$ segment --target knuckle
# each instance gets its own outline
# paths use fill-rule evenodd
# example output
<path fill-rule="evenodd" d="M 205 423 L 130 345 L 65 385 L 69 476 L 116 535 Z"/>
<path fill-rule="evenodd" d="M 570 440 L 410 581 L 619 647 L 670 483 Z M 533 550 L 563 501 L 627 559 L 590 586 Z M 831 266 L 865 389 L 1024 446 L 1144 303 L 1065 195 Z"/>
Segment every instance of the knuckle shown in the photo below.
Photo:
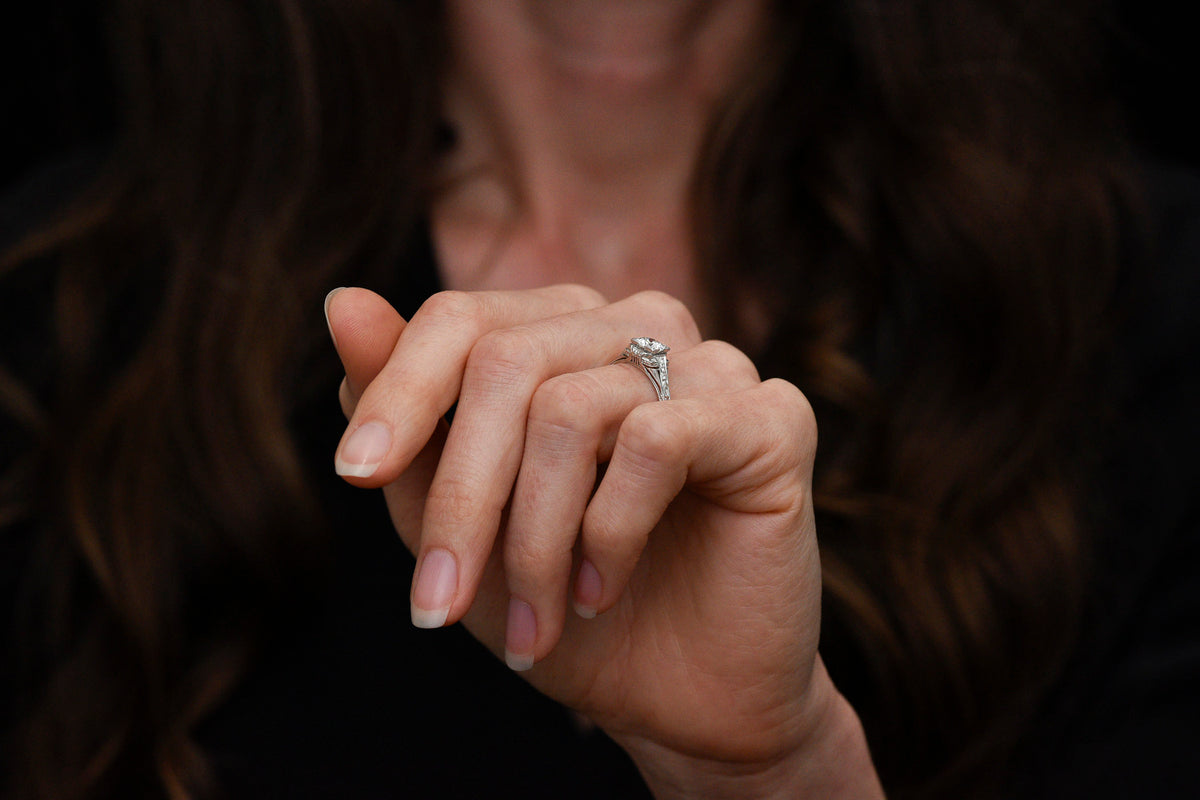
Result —
<path fill-rule="evenodd" d="M 667 404 L 654 403 L 638 406 L 629 414 L 618 435 L 618 441 L 630 458 L 650 469 L 679 461 L 686 452 L 688 444 L 688 421 Z"/>
<path fill-rule="evenodd" d="M 471 349 L 470 359 L 478 363 L 514 364 L 528 368 L 531 359 L 536 358 L 535 353 L 541 349 L 539 341 L 526 327 L 515 327 L 491 331 L 480 337 Z"/>
<path fill-rule="evenodd" d="M 442 325 L 459 327 L 465 324 L 476 325 L 483 312 L 483 304 L 480 298 L 472 293 L 455 290 L 443 290 L 429 297 L 422 305 L 414 316 L 414 323 L 419 317 L 422 321 L 435 322 Z"/>
<path fill-rule="evenodd" d="M 785 414 L 789 425 L 800 433 L 803 441 L 810 442 L 814 450 L 817 439 L 817 423 L 814 411 L 806 396 L 793 384 L 780 378 L 773 378 L 761 384 L 761 391 L 764 395 L 764 400 Z"/>
<path fill-rule="evenodd" d="M 583 374 L 575 373 L 555 377 L 544 383 L 536 390 L 531 402 L 529 416 L 531 426 L 555 431 L 576 433 L 589 438 L 599 438 L 602 416 L 597 406 L 594 380 Z"/>
<path fill-rule="evenodd" d="M 491 381 L 499 381 L 507 385 L 513 383 L 530 372 L 530 363 L 537 361 L 540 344 L 527 328 L 518 327 L 492 331 L 479 338 L 470 351 L 467 362 L 467 373 Z"/>
<path fill-rule="evenodd" d="M 574 306 L 583 309 L 588 309 L 606 305 L 608 301 L 598 290 L 584 284 L 568 283 L 560 287 Z"/>
<path fill-rule="evenodd" d="M 730 343 L 720 340 L 708 340 L 700 345 L 704 350 L 704 356 L 706 361 L 719 371 L 721 375 L 726 376 L 734 383 L 740 382 L 757 384 L 761 381 L 757 368 L 753 362 L 746 354 Z"/>

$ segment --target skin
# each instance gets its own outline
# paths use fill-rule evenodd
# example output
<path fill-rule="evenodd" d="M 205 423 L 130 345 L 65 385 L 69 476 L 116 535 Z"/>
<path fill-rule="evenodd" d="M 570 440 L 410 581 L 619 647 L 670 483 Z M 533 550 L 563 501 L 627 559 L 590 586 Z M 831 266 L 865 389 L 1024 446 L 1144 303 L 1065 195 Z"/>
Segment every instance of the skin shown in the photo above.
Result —
<path fill-rule="evenodd" d="M 786 381 L 761 380 L 749 358 L 728 344 L 703 340 L 703 315 L 687 233 L 686 192 L 705 122 L 760 34 L 763 10 L 759 1 L 523 0 L 447 3 L 454 61 L 446 87 L 448 113 L 461 132 L 461 148 L 446 162 L 447 189 L 433 206 L 434 237 L 446 290 L 405 321 L 380 297 L 360 288 L 336 291 L 326 301 L 326 317 L 347 374 L 340 397 L 350 424 L 334 458 L 338 472 L 357 486 L 383 489 L 397 530 L 418 558 L 411 597 L 415 624 L 432 627 L 460 622 L 541 691 L 590 717 L 631 753 L 659 797 L 882 797 L 857 717 L 833 685 L 818 655 L 821 577 L 810 495 L 817 426 L 804 395 Z M 658 403 L 646 377 L 627 364 L 611 364 L 633 335 L 651 336 L 670 345 L 672 400 Z"/>

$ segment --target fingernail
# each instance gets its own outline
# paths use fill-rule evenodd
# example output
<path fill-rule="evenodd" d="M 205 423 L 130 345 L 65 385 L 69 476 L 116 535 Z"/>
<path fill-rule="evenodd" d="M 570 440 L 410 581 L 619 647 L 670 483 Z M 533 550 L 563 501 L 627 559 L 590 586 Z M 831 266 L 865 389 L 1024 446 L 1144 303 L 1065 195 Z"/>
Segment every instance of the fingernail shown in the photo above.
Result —
<path fill-rule="evenodd" d="M 586 619 L 591 619 L 596 616 L 602 593 L 601 579 L 597 569 L 590 561 L 585 559 L 581 564 L 576 581 L 574 604 L 574 609 L 579 616 Z"/>
<path fill-rule="evenodd" d="M 530 669 L 534 662 L 533 651 L 536 639 L 536 619 L 532 607 L 527 603 L 513 596 L 510 600 L 507 623 L 505 660 L 508 666 L 515 671 L 524 671 Z"/>
<path fill-rule="evenodd" d="M 341 447 L 335 459 L 335 471 L 337 475 L 364 478 L 371 476 L 375 472 L 390 449 L 391 435 L 389 428 L 382 423 L 372 421 L 359 426 Z"/>
<path fill-rule="evenodd" d="M 338 287 L 330 291 L 325 298 L 323 306 L 325 318 L 330 335 L 335 347 L 337 347 L 337 341 L 329 320 L 329 308 L 332 298 L 346 287 Z"/>
<path fill-rule="evenodd" d="M 419 628 L 429 629 L 442 627 L 446 621 L 457 589 L 457 568 L 454 556 L 445 549 L 438 548 L 429 550 L 422 559 L 414 585 L 411 600 L 411 616 L 413 625 Z"/>

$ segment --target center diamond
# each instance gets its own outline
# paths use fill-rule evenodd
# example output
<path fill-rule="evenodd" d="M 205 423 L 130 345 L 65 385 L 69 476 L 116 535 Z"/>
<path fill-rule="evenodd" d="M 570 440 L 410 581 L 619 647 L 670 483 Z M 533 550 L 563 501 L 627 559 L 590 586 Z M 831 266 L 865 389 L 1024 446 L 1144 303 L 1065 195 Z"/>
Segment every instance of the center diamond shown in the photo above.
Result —
<path fill-rule="evenodd" d="M 664 354 L 669 351 L 669 347 L 654 339 L 646 337 L 639 337 L 631 340 L 632 347 L 639 352 L 639 355 L 648 356 L 652 356 Z"/>

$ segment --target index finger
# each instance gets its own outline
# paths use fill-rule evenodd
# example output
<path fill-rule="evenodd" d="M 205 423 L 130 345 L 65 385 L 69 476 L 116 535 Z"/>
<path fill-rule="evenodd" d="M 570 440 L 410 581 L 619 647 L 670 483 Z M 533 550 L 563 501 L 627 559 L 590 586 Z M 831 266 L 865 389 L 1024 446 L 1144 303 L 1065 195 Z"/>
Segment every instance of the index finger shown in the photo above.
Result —
<path fill-rule="evenodd" d="M 395 480 L 427 442 L 442 417 L 457 400 L 467 359 L 477 339 L 491 331 L 603 305 L 605 299 L 591 288 L 577 285 L 560 285 L 524 291 L 466 292 L 439 292 L 424 303 L 401 333 L 383 368 L 364 389 L 338 448 L 335 463 L 336 472 L 360 487 L 378 487 Z"/>

